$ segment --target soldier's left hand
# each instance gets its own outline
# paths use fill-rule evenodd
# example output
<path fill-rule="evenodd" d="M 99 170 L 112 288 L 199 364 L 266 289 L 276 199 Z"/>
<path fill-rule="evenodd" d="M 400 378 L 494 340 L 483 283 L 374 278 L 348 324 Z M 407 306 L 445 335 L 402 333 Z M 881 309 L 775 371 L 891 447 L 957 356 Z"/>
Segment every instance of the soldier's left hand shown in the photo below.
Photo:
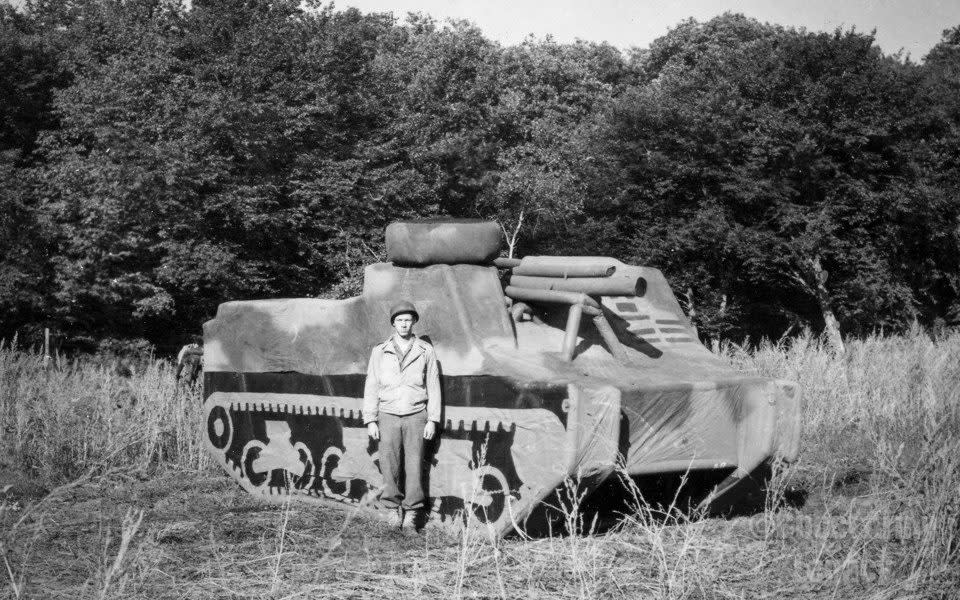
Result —
<path fill-rule="evenodd" d="M 433 440 L 436 434 L 436 424 L 432 421 L 428 421 L 425 426 L 423 434 L 423 438 L 427 440 Z"/>

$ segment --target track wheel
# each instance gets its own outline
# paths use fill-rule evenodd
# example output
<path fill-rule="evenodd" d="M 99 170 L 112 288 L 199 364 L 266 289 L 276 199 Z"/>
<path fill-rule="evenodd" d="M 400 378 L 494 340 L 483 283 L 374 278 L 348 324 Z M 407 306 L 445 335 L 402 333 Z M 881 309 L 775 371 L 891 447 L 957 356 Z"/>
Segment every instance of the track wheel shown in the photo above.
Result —
<path fill-rule="evenodd" d="M 253 465 L 265 448 L 265 444 L 258 440 L 252 440 L 245 445 L 241 457 L 241 463 L 242 475 L 249 480 L 254 487 L 261 488 L 265 486 L 269 481 L 270 477 L 270 471 L 259 472 L 255 471 Z"/>
<path fill-rule="evenodd" d="M 294 489 L 300 490 L 304 490 L 312 488 L 315 478 L 316 470 L 316 466 L 309 448 L 302 442 L 297 442 L 294 447 L 298 454 L 300 460 L 303 465 L 303 469 L 301 473 L 297 475 L 293 475 L 292 481 Z"/>
<path fill-rule="evenodd" d="M 510 488 L 504 475 L 499 469 L 485 464 L 474 471 L 474 490 L 471 497 L 467 499 L 477 519 L 484 523 L 496 523 L 508 516 L 507 504 L 510 500 Z"/>

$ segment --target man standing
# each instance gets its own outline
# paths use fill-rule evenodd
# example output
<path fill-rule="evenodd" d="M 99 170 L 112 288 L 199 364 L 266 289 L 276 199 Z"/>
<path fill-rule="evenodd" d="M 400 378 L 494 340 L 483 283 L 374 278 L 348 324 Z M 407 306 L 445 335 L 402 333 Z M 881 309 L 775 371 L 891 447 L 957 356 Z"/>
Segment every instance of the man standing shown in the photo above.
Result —
<path fill-rule="evenodd" d="M 425 502 L 422 473 L 425 440 L 433 440 L 437 434 L 441 415 L 440 383 L 436 356 L 432 345 L 416 337 L 412 330 L 419 317 L 414 305 L 407 301 L 400 301 L 391 308 L 390 319 L 394 332 L 389 339 L 373 348 L 369 361 L 364 393 L 363 416 L 370 437 L 380 441 L 379 448 L 380 465 L 384 480 L 384 489 L 380 499 L 398 511 L 391 516 L 391 524 L 412 530 L 417 528 L 422 519 Z M 405 483 L 402 493 L 399 484 L 402 475 Z"/>

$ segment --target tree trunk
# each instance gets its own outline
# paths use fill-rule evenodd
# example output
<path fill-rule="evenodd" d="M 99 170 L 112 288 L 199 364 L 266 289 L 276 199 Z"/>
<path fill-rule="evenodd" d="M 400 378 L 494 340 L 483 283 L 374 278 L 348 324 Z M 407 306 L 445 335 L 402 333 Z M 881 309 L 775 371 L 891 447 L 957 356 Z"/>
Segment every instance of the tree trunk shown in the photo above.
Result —
<path fill-rule="evenodd" d="M 514 258 L 514 252 L 523 223 L 524 217 L 524 211 L 521 210 L 518 217 L 518 220 L 512 234 L 510 234 L 502 223 L 500 225 L 506 239 L 508 247 L 508 258 Z"/>
<path fill-rule="evenodd" d="M 694 320 L 696 319 L 698 313 L 697 312 L 694 300 L 694 293 L 692 287 L 688 287 L 687 291 L 685 295 L 687 302 L 687 311 L 688 321 L 695 334 L 699 337 L 699 332 Z"/>
<path fill-rule="evenodd" d="M 693 291 L 692 287 L 688 287 L 685 296 L 687 303 L 687 314 L 690 319 L 694 319 L 697 315 L 696 307 L 695 307 Z"/>
<path fill-rule="evenodd" d="M 825 285 L 829 274 L 822 266 L 819 255 L 815 255 L 808 263 L 814 278 L 814 295 L 817 301 L 823 317 L 825 332 L 830 343 L 839 354 L 844 354 L 845 348 L 838 322 L 832 309 L 832 301 L 828 290 Z"/>

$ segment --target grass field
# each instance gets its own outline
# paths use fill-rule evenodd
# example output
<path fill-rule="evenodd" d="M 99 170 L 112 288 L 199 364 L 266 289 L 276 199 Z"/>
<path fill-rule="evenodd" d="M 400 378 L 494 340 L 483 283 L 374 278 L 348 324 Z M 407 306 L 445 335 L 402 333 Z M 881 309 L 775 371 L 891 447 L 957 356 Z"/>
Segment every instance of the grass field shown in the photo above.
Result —
<path fill-rule="evenodd" d="M 652 518 L 641 505 L 603 535 L 559 535 L 538 539 L 511 538 L 493 544 L 482 532 L 429 529 L 421 536 L 404 536 L 364 513 L 262 504 L 238 489 L 208 458 L 201 442 L 199 397 L 175 392 L 168 361 L 144 361 L 130 378 L 117 375 L 112 365 L 92 360 L 64 361 L 44 370 L 41 356 L 7 347 L 0 350 L 0 598 L 416 598 L 420 597 L 643 598 L 960 598 L 960 332 L 934 339 L 916 331 L 906 336 L 850 341 L 846 354 L 838 359 L 815 338 L 802 337 L 748 350 L 729 344 L 720 350 L 737 368 L 799 381 L 805 393 L 801 460 L 777 473 L 768 493 L 768 510 L 753 516 L 730 519 Z M 777 500 L 790 485 L 810 492 L 804 506 L 786 509 Z M 577 513 L 570 513 L 567 527 L 583 529 Z"/>

